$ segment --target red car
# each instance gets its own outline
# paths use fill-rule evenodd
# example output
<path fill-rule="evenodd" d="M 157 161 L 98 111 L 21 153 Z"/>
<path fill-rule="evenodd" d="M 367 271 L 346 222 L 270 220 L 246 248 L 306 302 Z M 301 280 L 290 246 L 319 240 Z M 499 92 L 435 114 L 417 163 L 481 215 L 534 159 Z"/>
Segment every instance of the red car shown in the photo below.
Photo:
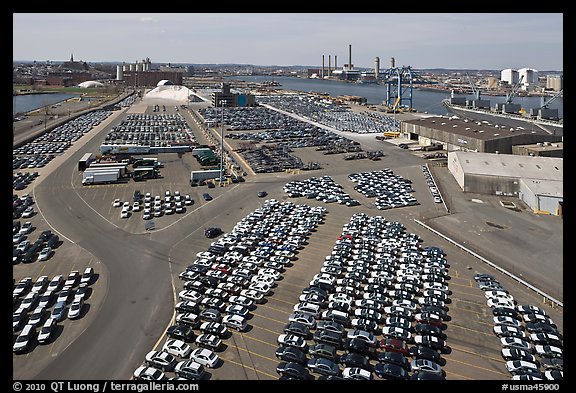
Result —
<path fill-rule="evenodd" d="M 391 338 L 386 339 L 379 340 L 379 347 L 384 350 L 389 351 L 400 353 L 404 355 L 409 356 L 409 349 L 406 342 L 402 340 Z"/>

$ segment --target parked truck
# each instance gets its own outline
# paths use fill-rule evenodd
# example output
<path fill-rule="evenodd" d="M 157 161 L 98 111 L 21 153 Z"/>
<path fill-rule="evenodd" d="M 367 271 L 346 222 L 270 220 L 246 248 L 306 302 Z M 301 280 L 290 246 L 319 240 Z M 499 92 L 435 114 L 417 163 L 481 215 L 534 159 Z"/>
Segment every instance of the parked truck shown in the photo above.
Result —
<path fill-rule="evenodd" d="M 114 183 L 118 181 L 120 177 L 120 172 L 117 168 L 116 170 L 102 170 L 84 171 L 82 183 L 84 185 L 103 184 Z"/>

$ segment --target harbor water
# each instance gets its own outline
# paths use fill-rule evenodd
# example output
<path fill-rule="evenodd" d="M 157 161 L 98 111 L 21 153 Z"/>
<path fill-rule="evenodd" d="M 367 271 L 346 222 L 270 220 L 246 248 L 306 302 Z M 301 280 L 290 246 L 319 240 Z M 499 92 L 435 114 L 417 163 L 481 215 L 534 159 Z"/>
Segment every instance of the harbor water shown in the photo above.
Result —
<path fill-rule="evenodd" d="M 276 76 L 238 76 L 230 78 L 250 82 L 257 82 L 274 81 L 280 84 L 279 89 L 294 90 L 308 92 L 326 93 L 331 96 L 352 95 L 366 98 L 368 104 L 382 104 L 386 99 L 386 86 L 372 83 L 362 84 L 352 83 L 330 80 Z M 442 100 L 450 97 L 449 93 L 427 90 L 420 90 L 413 86 L 412 99 L 413 107 L 419 112 L 425 112 L 438 115 L 450 115 L 442 104 Z M 516 97 L 513 102 L 520 105 L 528 112 L 531 108 L 539 108 L 542 104 L 542 97 Z M 563 119 L 563 99 L 559 98 L 550 103 L 549 109 L 558 109 L 559 117 Z M 481 96 L 482 99 L 489 100 L 492 107 L 497 103 L 503 103 L 507 100 L 505 96 Z M 409 92 L 405 91 L 406 97 Z M 549 100 L 551 96 L 544 99 Z"/>
<path fill-rule="evenodd" d="M 78 96 L 78 94 L 60 93 L 44 93 L 42 94 L 29 94 L 13 96 L 13 116 L 17 113 L 26 113 L 46 106 L 55 104 Z"/>

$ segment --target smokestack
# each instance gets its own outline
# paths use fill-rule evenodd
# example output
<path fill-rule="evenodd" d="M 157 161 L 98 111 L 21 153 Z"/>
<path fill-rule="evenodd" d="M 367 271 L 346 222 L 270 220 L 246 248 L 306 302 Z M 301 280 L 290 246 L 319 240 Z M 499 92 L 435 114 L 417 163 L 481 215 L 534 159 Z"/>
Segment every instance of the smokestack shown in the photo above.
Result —
<path fill-rule="evenodd" d="M 378 78 L 379 76 L 380 61 L 379 57 L 376 57 L 375 59 L 374 68 L 375 78 Z"/>
<path fill-rule="evenodd" d="M 391 68 L 395 68 L 395 61 L 394 57 L 391 57 Z"/>
<path fill-rule="evenodd" d="M 349 44 L 349 69 L 352 69 L 353 68 L 352 61 L 352 46 L 353 45 Z"/>
<path fill-rule="evenodd" d="M 321 77 L 324 78 L 325 61 L 325 55 L 322 55 L 322 64 Z"/>
<path fill-rule="evenodd" d="M 335 59 L 334 62 L 334 68 L 337 69 L 337 55 L 335 55 L 334 58 Z"/>
<path fill-rule="evenodd" d="M 329 55 L 328 60 L 328 77 L 332 76 L 331 75 L 331 55 Z"/>

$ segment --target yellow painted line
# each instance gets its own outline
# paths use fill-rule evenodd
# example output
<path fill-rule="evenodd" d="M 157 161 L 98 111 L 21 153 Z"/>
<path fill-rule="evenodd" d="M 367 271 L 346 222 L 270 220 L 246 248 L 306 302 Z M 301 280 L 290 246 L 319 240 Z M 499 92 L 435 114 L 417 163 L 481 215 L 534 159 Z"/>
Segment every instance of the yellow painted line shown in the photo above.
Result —
<path fill-rule="evenodd" d="M 277 331 L 274 331 L 260 326 L 254 325 L 252 324 L 251 326 L 255 328 L 261 329 L 262 330 L 267 331 L 271 333 L 279 335 L 280 334 L 282 334 Z"/>
<path fill-rule="evenodd" d="M 509 377 L 511 375 L 503 372 L 497 371 L 490 369 L 473 364 L 453 359 L 450 359 L 450 362 L 455 362 L 467 365 L 468 366 L 476 368 L 487 371 L 493 373 Z"/>
<path fill-rule="evenodd" d="M 492 333 L 488 333 L 465 327 L 458 325 L 451 324 L 448 326 L 453 327 L 455 327 L 470 331 L 477 333 L 478 333 L 491 336 L 496 336 Z"/>
<path fill-rule="evenodd" d="M 448 375 L 448 374 L 451 375 L 455 375 L 464 379 L 470 380 L 475 379 L 470 377 L 469 377 L 461 375 L 462 374 L 456 374 L 458 373 L 449 372 L 451 373 L 447 373 L 446 378 L 446 380 L 449 380 Z"/>
<path fill-rule="evenodd" d="M 271 344 L 269 342 L 265 341 L 255 338 L 245 335 L 243 335 L 243 338 L 246 338 L 254 341 L 258 341 L 259 342 L 273 347 L 276 348 L 278 347 L 278 345 L 277 343 Z"/>
<path fill-rule="evenodd" d="M 255 372 L 268 376 L 273 378 L 278 379 L 278 377 L 277 375 L 273 375 L 256 369 L 252 367 L 242 364 L 233 360 L 226 359 L 225 361 L 233 363 L 243 368 L 249 369 Z"/>
<path fill-rule="evenodd" d="M 466 349 L 452 346 L 449 347 L 453 350 L 456 350 L 476 356 L 490 360 L 491 360 L 504 363 L 506 362 L 504 360 L 499 358 L 495 358 L 488 356 L 479 354 Z M 453 360 L 452 358 L 451 361 Z"/>
<path fill-rule="evenodd" d="M 270 318 L 260 314 L 253 313 L 254 316 L 256 316 L 272 321 L 285 325 L 288 322 L 286 321 L 281 321 L 276 319 Z"/>
<path fill-rule="evenodd" d="M 271 358 L 267 356 L 262 355 L 258 353 L 250 351 L 244 348 L 239 347 L 235 345 L 230 345 L 230 347 L 246 352 L 251 355 L 254 355 L 262 358 L 276 363 L 280 361 L 276 358 Z"/>

